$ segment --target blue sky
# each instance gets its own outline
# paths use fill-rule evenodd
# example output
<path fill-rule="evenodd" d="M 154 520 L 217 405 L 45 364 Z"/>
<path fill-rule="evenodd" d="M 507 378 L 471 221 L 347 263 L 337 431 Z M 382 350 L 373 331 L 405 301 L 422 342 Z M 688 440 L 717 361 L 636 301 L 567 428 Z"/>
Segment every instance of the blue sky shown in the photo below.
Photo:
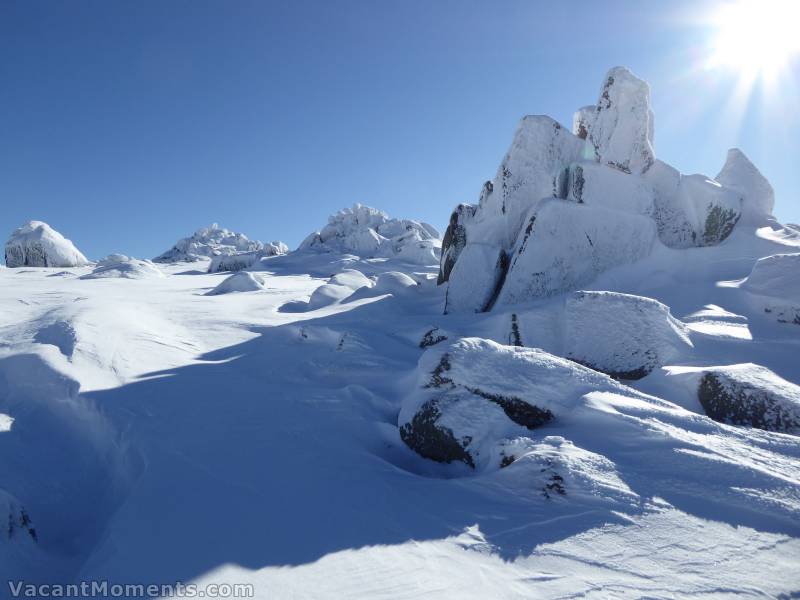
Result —
<path fill-rule="evenodd" d="M 730 146 L 740 146 L 772 182 L 777 194 L 777 216 L 800 223 L 799 94 L 800 64 L 794 63 L 794 85 L 771 95 L 757 86 L 749 103 L 731 103 L 739 77 L 733 68 L 701 69 L 711 32 L 692 18 L 716 5 L 711 2 L 567 2 L 439 0 L 369 1 L 74 1 L 2 0 L 0 14 L 0 236 L 30 219 L 47 220 L 94 259 L 115 251 L 150 258 L 194 230 L 214 221 L 260 240 L 282 239 L 292 247 L 325 223 L 328 214 L 359 201 L 400 217 L 421 219 L 443 228 L 455 203 L 476 201 L 482 182 L 493 176 L 522 114 L 548 114 L 568 125 L 575 108 L 595 101 L 606 70 L 623 64 L 651 83 L 658 156 L 685 172 L 716 175 Z"/>

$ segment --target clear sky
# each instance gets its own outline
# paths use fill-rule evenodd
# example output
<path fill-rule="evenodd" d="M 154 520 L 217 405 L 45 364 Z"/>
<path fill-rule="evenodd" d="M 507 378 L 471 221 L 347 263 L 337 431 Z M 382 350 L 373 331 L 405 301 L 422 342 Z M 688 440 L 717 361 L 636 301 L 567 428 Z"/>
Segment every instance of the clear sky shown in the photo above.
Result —
<path fill-rule="evenodd" d="M 778 218 L 800 223 L 800 61 L 785 68 L 778 86 L 757 83 L 743 95 L 742 74 L 735 64 L 708 65 L 713 29 L 705 19 L 719 4 L 711 1 L 593 1 L 351 0 L 221 1 L 0 0 L 0 236 L 31 219 L 47 221 L 95 259 L 113 251 L 150 258 L 201 226 L 214 222 L 261 240 L 281 239 L 293 247 L 338 209 L 361 201 L 395 216 L 425 220 L 443 229 L 455 203 L 477 201 L 481 183 L 493 175 L 523 114 L 548 114 L 569 126 L 574 109 L 595 102 L 606 70 L 625 64 L 651 84 L 657 155 L 685 172 L 716 175 L 730 146 L 740 146 L 776 187 Z"/>

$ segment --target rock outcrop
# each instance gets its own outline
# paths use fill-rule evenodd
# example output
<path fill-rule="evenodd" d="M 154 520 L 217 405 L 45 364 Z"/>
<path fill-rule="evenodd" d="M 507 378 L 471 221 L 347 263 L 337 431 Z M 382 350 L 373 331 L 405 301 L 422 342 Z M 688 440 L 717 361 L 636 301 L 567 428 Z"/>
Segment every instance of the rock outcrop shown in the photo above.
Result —
<path fill-rule="evenodd" d="M 742 224 L 757 226 L 762 224 L 766 218 L 772 215 L 775 202 L 774 190 L 768 181 L 739 148 L 732 148 L 728 152 L 725 164 L 715 179 L 721 184 L 738 192 L 742 197 Z"/>
<path fill-rule="evenodd" d="M 220 256 L 228 256 L 245 253 L 255 253 L 265 249 L 265 245 L 258 241 L 248 239 L 246 235 L 226 230 L 215 223 L 210 226 L 199 230 L 189 237 L 181 239 L 169 250 L 153 259 L 154 262 L 166 263 L 179 262 L 192 262 Z M 277 250 L 286 251 L 286 246 L 280 242 L 274 242 L 266 248 L 273 247 Z"/>
<path fill-rule="evenodd" d="M 5 261 L 7 267 L 71 267 L 84 266 L 89 262 L 86 258 L 74 245 L 71 241 L 65 238 L 46 223 L 39 221 L 31 221 L 14 231 L 5 246 Z"/>
<path fill-rule="evenodd" d="M 766 215 L 771 209 L 772 189 L 742 153 L 733 152 L 717 181 L 701 175 L 683 175 L 654 156 L 654 124 L 648 85 L 623 67 L 616 67 L 607 74 L 597 104 L 576 111 L 571 132 L 547 116 L 524 116 L 494 179 L 483 186 L 477 205 L 459 205 L 452 215 L 444 240 L 438 283 L 448 285 L 445 312 L 489 311 L 496 305 L 513 304 L 555 295 L 584 286 L 607 269 L 643 259 L 660 243 L 672 248 L 720 245 L 732 232 L 744 213 Z"/>
<path fill-rule="evenodd" d="M 757 261 L 748 277 L 742 284 L 742 288 L 748 292 L 752 304 L 770 318 L 782 324 L 800 325 L 800 253 L 775 255 L 763 258 Z"/>
<path fill-rule="evenodd" d="M 261 249 L 253 252 L 243 252 L 231 254 L 223 254 L 213 257 L 208 270 L 209 273 L 222 272 L 234 272 L 243 270 L 249 268 L 258 263 L 264 258 L 286 254 L 289 248 L 284 243 L 276 241 L 277 242 L 265 243 Z"/>

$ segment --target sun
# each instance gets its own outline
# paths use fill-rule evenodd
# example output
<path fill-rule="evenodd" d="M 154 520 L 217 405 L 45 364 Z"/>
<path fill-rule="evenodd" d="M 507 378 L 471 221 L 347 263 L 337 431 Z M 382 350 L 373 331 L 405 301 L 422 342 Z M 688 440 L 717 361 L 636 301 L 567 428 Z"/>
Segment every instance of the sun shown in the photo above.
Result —
<path fill-rule="evenodd" d="M 738 0 L 721 5 L 711 19 L 711 25 L 714 30 L 708 68 L 724 67 L 739 71 L 742 76 L 749 78 L 761 77 L 772 79 L 781 74 L 800 53 L 800 0 Z"/>

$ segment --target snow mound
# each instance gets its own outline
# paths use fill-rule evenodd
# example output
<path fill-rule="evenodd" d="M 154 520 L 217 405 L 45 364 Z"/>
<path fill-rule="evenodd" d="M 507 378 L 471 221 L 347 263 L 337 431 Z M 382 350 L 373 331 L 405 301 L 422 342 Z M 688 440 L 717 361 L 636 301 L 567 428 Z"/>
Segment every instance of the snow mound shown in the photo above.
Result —
<path fill-rule="evenodd" d="M 728 152 L 725 164 L 715 179 L 719 183 L 740 193 L 743 199 L 742 214 L 742 222 L 749 225 L 761 225 L 766 217 L 771 217 L 775 202 L 774 190 L 768 181 L 739 148 L 732 148 Z"/>
<path fill-rule="evenodd" d="M 191 262 L 223 255 L 233 255 L 243 253 L 253 253 L 265 249 L 265 245 L 258 241 L 248 239 L 244 234 L 233 232 L 220 227 L 216 222 L 208 227 L 200 229 L 189 237 L 179 240 L 172 248 L 155 258 L 154 262 L 166 263 L 179 262 Z M 266 247 L 273 247 L 277 250 L 286 246 L 280 242 L 274 242 Z"/>
<path fill-rule="evenodd" d="M 453 212 L 443 241 L 438 283 L 449 285 L 445 312 L 490 311 L 495 305 L 520 303 L 580 289 L 609 269 L 645 259 L 661 244 L 677 249 L 719 245 L 729 237 L 744 213 L 769 214 L 772 201 L 770 185 L 741 153 L 733 152 L 716 181 L 703 175 L 685 175 L 655 157 L 653 147 L 654 129 L 649 86 L 626 69 L 618 66 L 607 74 L 597 105 L 576 111 L 571 132 L 547 116 L 527 116 L 522 119 L 494 180 L 484 183 L 477 205 L 461 204 Z"/>
<path fill-rule="evenodd" d="M 742 288 L 752 294 L 752 300 L 763 312 L 780 323 L 786 323 L 800 325 L 800 253 L 774 255 L 762 258 L 757 261 L 747 279 L 742 283 Z"/>
<path fill-rule="evenodd" d="M 69 267 L 82 266 L 88 264 L 86 257 L 76 248 L 72 242 L 53 229 L 46 223 L 39 221 L 30 221 L 14 231 L 5 246 L 5 261 L 7 267 Z"/>
<path fill-rule="evenodd" d="M 373 286 L 373 281 L 358 270 L 352 269 L 345 269 L 340 272 L 330 277 L 326 283 L 316 289 L 309 298 L 307 309 L 314 310 L 339 303 L 350 297 L 355 291 Z"/>
<path fill-rule="evenodd" d="M 430 225 L 422 222 L 389 218 L 385 212 L 356 203 L 352 208 L 346 208 L 329 217 L 329 222 L 322 230 L 312 233 L 301 244 L 297 250 L 315 250 L 342 253 L 351 253 L 364 258 L 399 258 L 407 262 L 417 264 L 435 264 L 439 262 L 441 244 L 438 231 Z"/>
<path fill-rule="evenodd" d="M 607 374 L 617 379 L 640 379 L 655 369 L 678 357 L 692 346 L 686 326 L 671 316 L 669 308 L 656 300 L 638 296 L 609 292 L 591 292 L 581 291 L 568 296 L 565 313 L 565 338 L 566 356 L 579 363 Z"/>
<path fill-rule="evenodd" d="M 282 255 L 288 253 L 288 247 L 282 242 L 276 241 L 269 243 L 265 243 L 261 249 L 253 252 L 243 252 L 231 254 L 221 254 L 212 258 L 208 271 L 209 273 L 224 272 L 228 271 L 233 272 L 240 271 L 251 267 L 262 260 L 264 258 Z"/>
<path fill-rule="evenodd" d="M 684 373 L 675 375 L 694 386 L 700 404 L 707 415 L 716 421 L 733 425 L 740 425 L 777 432 L 800 434 L 800 387 L 783 379 L 767 368 L 750 363 L 727 366 L 687 369 Z"/>
<path fill-rule="evenodd" d="M 265 281 L 263 276 L 258 273 L 239 271 L 228 277 L 213 289 L 205 294 L 210 296 L 215 295 L 219 295 L 231 293 L 259 291 L 265 289 Z"/>
<path fill-rule="evenodd" d="M 612 379 L 568 360 L 554 356 L 538 349 L 504 346 L 481 338 L 464 338 L 454 343 L 435 345 L 425 352 L 418 363 L 416 387 L 404 401 L 399 416 L 400 437 L 411 448 L 424 457 L 441 462 L 460 462 L 477 469 L 505 466 L 511 458 L 505 447 L 519 437 L 527 437 L 529 430 L 542 426 L 571 411 L 578 403 L 582 395 L 592 390 L 622 390 Z"/>
<path fill-rule="evenodd" d="M 112 278 L 135 279 L 162 278 L 165 276 L 158 267 L 148 260 L 142 260 L 119 254 L 112 254 L 97 263 L 94 269 L 91 273 L 81 276 L 80 280 Z"/>

